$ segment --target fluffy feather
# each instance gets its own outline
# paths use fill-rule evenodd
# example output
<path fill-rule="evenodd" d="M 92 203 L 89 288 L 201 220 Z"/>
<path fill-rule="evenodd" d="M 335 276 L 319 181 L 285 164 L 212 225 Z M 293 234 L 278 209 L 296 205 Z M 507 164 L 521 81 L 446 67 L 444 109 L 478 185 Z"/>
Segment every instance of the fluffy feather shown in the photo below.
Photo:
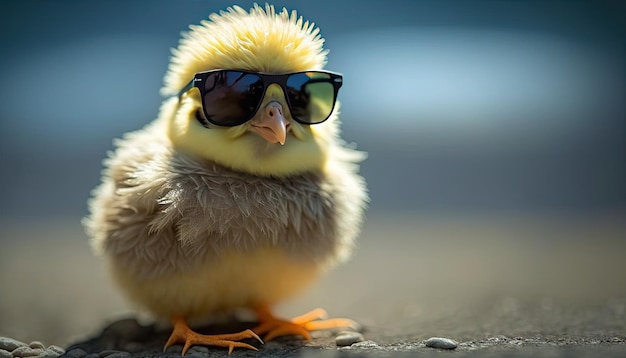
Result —
<path fill-rule="evenodd" d="M 173 50 L 173 57 L 164 81 L 165 85 L 161 91 L 165 95 L 175 95 L 185 86 L 195 73 L 215 69 L 232 69 L 249 70 L 270 73 L 282 73 L 321 69 L 326 63 L 327 52 L 323 48 L 324 42 L 314 24 L 304 20 L 294 11 L 290 12 L 286 9 L 276 13 L 274 6 L 268 5 L 263 8 L 256 5 L 248 12 L 237 5 L 219 13 L 210 15 L 209 20 L 202 21 L 200 26 L 190 26 L 191 31 L 184 34 L 177 49 Z"/>
<path fill-rule="evenodd" d="M 185 96 L 164 101 L 158 118 L 152 123 L 115 141 L 115 149 L 106 161 L 101 184 L 94 191 L 89 205 L 90 215 L 84 222 L 95 250 L 106 257 L 113 276 L 126 295 L 139 306 L 165 318 L 177 314 L 188 318 L 210 314 L 217 310 L 275 303 L 301 290 L 328 268 L 348 256 L 360 228 L 367 199 L 365 183 L 357 173 L 363 154 L 345 147 L 339 136 L 337 112 L 327 122 L 313 126 L 304 126 L 292 121 L 291 136 L 284 146 L 266 143 L 258 136 L 248 132 L 246 124 L 230 128 L 201 126 L 194 117 L 200 106 L 198 93 L 192 90 Z M 277 14 L 271 6 L 254 7 L 249 13 L 236 6 L 192 29 L 182 40 L 165 78 L 164 94 L 176 93 L 193 77 L 193 73 L 216 68 L 230 68 L 279 73 L 323 68 L 326 54 L 322 47 L 323 41 L 313 25 L 284 10 Z"/>

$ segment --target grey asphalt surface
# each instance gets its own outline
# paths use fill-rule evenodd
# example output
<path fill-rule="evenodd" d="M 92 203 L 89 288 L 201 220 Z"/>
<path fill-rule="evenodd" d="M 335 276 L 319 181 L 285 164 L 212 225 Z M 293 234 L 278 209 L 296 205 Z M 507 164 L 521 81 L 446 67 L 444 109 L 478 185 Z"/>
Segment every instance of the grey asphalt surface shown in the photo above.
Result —
<path fill-rule="evenodd" d="M 621 212 L 593 217 L 565 217 L 561 216 L 513 217 L 369 217 L 352 261 L 333 271 L 306 294 L 277 308 L 277 312 L 284 317 L 295 316 L 316 307 L 326 307 L 331 317 L 352 317 L 364 326 L 365 341 L 348 348 L 337 348 L 334 339 L 336 332 L 318 333 L 311 342 L 285 338 L 260 346 L 260 352 L 236 351 L 236 356 L 349 356 L 366 354 L 370 356 L 406 355 L 433 356 L 544 356 L 549 357 L 626 356 L 626 259 L 626 223 Z M 92 257 L 77 219 L 31 223 L 16 221 L 4 222 L 0 230 L 3 249 L 0 253 L 0 318 L 0 334 L 28 342 L 34 340 L 67 348 L 80 347 L 90 353 L 109 349 L 129 351 L 136 356 L 178 357 L 180 347 L 173 346 L 165 353 L 159 353 L 169 333 L 167 327 L 153 326 L 149 318 L 134 313 L 108 281 L 100 259 Z M 447 337 L 460 343 L 455 351 L 445 351 L 425 347 L 424 341 L 431 337 Z M 199 327 L 209 333 L 237 329 L 254 323 L 238 322 Z M 130 325 L 136 334 L 118 333 L 119 323 L 100 334 L 105 327 L 126 318 L 126 328 L 136 317 L 140 323 Z M 198 350 L 194 355 L 223 356 L 225 349 Z"/>

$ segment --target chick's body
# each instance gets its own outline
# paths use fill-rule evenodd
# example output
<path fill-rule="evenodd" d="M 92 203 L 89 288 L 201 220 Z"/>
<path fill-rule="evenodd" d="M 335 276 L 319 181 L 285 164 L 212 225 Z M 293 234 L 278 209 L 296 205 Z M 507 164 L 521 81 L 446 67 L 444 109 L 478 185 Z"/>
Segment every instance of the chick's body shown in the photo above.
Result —
<path fill-rule="evenodd" d="M 91 204 L 95 245 L 107 258 L 115 280 L 132 300 L 156 314 L 168 318 L 173 314 L 181 314 L 189 317 L 207 315 L 216 310 L 275 303 L 308 284 L 327 266 L 348 253 L 360 219 L 360 204 L 363 198 L 362 182 L 345 162 L 330 159 L 325 168 L 283 177 L 264 177 L 237 171 L 175 150 L 163 130 L 163 123 L 159 120 L 117 142 L 117 152 L 107 163 L 108 175 Z"/>
<path fill-rule="evenodd" d="M 328 121 L 312 126 L 302 125 L 292 120 L 282 92 L 270 85 L 259 111 L 269 103 L 283 104 L 287 129 L 285 145 L 270 143 L 251 129 L 249 122 L 237 127 L 204 126 L 195 118 L 201 104 L 195 91 L 164 101 L 158 118 L 141 130 L 127 134 L 115 143 L 116 149 L 107 160 L 101 185 L 95 190 L 86 224 L 96 250 L 105 256 L 114 280 L 132 302 L 160 317 L 204 317 L 219 311 L 274 304 L 296 293 L 314 281 L 323 271 L 347 256 L 359 230 L 367 197 L 364 181 L 357 173 L 362 154 L 344 146 L 338 135 L 338 120 L 334 112 Z M 264 9 L 257 7 L 248 12 L 236 7 L 195 28 L 184 38 L 174 54 L 163 93 L 174 94 L 198 71 L 220 68 L 234 68 L 277 74 L 323 68 L 325 57 L 321 39 L 313 26 L 286 12 L 277 13 L 269 6 Z"/>

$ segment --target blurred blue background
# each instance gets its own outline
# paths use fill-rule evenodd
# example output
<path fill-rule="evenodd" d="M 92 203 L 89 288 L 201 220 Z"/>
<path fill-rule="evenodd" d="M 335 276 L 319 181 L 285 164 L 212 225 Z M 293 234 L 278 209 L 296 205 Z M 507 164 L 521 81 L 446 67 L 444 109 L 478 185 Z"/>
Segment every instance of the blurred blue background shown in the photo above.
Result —
<path fill-rule="evenodd" d="M 626 14 L 623 1 L 432 1 L 276 1 L 276 7 L 288 6 L 318 25 L 330 51 L 328 69 L 343 72 L 346 82 L 340 93 L 345 138 L 370 154 L 361 171 L 369 183 L 372 199 L 370 215 L 401 213 L 464 213 L 619 212 L 626 208 Z M 176 47 L 181 31 L 233 3 L 223 1 L 36 1 L 3 1 L 0 7 L 2 55 L 0 59 L 0 157 L 2 198 L 0 217 L 82 217 L 90 190 L 99 182 L 100 164 L 114 137 L 141 127 L 156 117 L 161 99 L 159 92 L 172 47 Z M 253 2 L 241 0 L 240 5 L 248 9 Z"/>

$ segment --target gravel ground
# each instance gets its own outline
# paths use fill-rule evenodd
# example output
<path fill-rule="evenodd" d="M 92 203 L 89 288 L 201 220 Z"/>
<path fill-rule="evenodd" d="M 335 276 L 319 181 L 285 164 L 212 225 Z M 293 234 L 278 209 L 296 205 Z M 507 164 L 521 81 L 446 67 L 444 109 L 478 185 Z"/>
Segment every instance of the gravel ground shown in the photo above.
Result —
<path fill-rule="evenodd" d="M 603 356 L 608 357 L 626 356 L 626 284 L 623 279 L 626 263 L 623 257 L 626 247 L 626 225 L 621 214 L 584 218 L 543 217 L 539 218 L 369 218 L 353 260 L 333 272 L 305 295 L 278 308 L 278 313 L 285 317 L 295 316 L 316 307 L 325 307 L 332 316 L 352 317 L 364 326 L 363 341 L 344 347 L 336 346 L 342 332 L 321 332 L 310 342 L 284 338 L 259 346 L 260 352 L 236 350 L 233 356 L 380 356 L 399 355 L 440 356 L 445 353 L 463 357 L 484 356 L 520 357 L 524 356 L 565 357 Z M 179 357 L 180 346 L 173 346 L 163 353 L 162 347 L 170 332 L 167 327 L 152 324 L 146 317 L 133 313 L 107 280 L 100 260 L 93 258 L 77 220 L 52 222 L 3 222 L 0 226 L 0 288 L 0 336 L 11 337 L 23 342 L 33 342 L 40 352 L 0 348 L 0 358 L 11 356 L 55 356 L 63 348 L 70 357 Z M 237 331 L 255 323 L 231 322 L 199 328 L 205 332 Z M 459 343 L 452 351 L 425 346 L 431 337 L 447 338 Z M 200 347 L 191 349 L 189 356 L 226 356 L 226 349 Z"/>
<path fill-rule="evenodd" d="M 545 356 L 568 356 L 575 354 L 599 353 L 618 356 L 626 355 L 626 337 L 600 333 L 595 335 L 589 334 L 583 336 L 569 335 L 536 334 L 531 336 L 509 336 L 501 335 L 460 342 L 453 348 L 454 356 L 513 356 L 522 355 Z M 283 338 L 261 345 L 251 340 L 247 342 L 258 347 L 261 351 L 236 350 L 236 357 L 296 356 L 387 356 L 404 354 L 435 355 L 433 352 L 452 351 L 450 346 L 446 349 L 439 349 L 428 347 L 433 339 L 417 340 L 410 334 L 400 337 L 390 338 L 381 332 L 371 331 L 365 333 L 366 340 L 343 347 L 338 347 L 336 343 L 337 332 L 320 332 L 309 342 L 293 338 Z M 104 329 L 102 333 L 94 338 L 77 343 L 67 348 L 68 357 L 84 358 L 89 352 L 100 352 L 100 358 L 115 353 L 120 356 L 141 357 L 179 357 L 182 345 L 174 345 L 163 352 L 162 348 L 170 333 L 168 329 L 158 328 L 154 325 L 142 326 L 135 319 L 130 318 L 115 322 Z M 198 331 L 208 334 L 238 331 L 255 326 L 255 322 L 245 322 L 197 327 Z M 224 357 L 228 356 L 227 349 L 200 347 L 192 347 L 186 355 L 199 356 Z M 437 336 L 440 341 L 452 341 Z"/>

